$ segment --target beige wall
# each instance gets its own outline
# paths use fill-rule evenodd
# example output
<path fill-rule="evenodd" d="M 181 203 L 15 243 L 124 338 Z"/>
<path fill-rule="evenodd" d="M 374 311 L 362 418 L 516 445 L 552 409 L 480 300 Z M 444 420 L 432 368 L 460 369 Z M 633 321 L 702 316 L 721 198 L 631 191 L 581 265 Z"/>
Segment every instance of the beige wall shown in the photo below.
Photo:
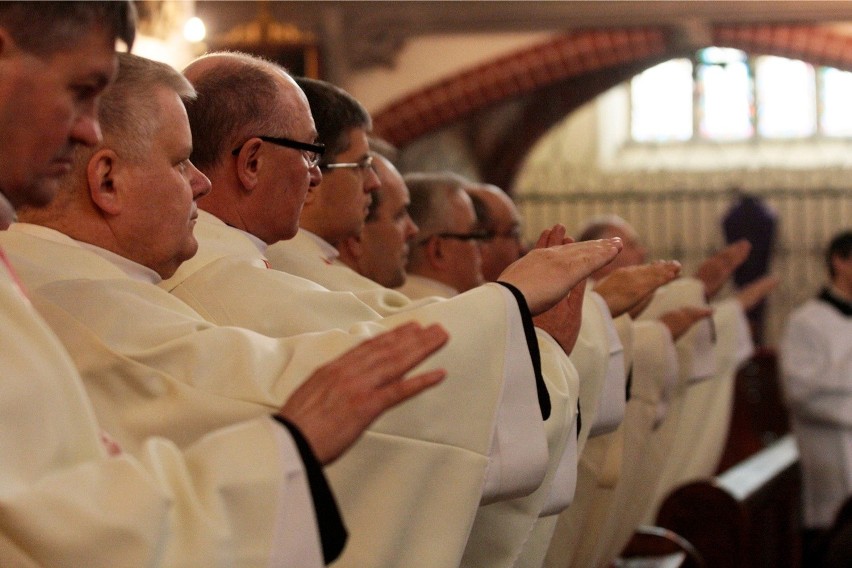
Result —
<path fill-rule="evenodd" d="M 407 41 L 397 57 L 393 68 L 377 68 L 355 73 L 346 79 L 344 87 L 358 99 L 371 112 L 375 112 L 391 102 L 427 85 L 508 53 L 539 43 L 552 35 L 548 33 L 480 33 L 468 35 L 436 35 L 416 37 Z"/>

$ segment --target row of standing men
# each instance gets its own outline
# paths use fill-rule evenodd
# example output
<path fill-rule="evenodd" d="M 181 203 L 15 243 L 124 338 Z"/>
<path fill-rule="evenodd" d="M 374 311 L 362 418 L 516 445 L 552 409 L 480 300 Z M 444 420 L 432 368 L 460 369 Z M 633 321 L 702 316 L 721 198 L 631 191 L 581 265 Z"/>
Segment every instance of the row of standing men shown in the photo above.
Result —
<path fill-rule="evenodd" d="M 767 279 L 711 311 L 705 306 L 749 252 L 741 242 L 708 259 L 693 278 L 678 278 L 677 262 L 644 263 L 634 232 L 619 219 L 595 224 L 593 240 L 570 244 L 561 226 L 544 232 L 535 249 L 494 269 L 499 244 L 517 245 L 518 229 L 479 226 L 462 182 L 452 176 L 400 177 L 389 161 L 370 150 L 370 117 L 351 96 L 326 82 L 294 79 L 273 63 L 240 54 L 208 54 L 179 74 L 163 65 L 122 53 L 114 78 L 112 41 L 122 28 L 91 17 L 77 22 L 66 44 L 33 55 L 14 34 L 15 19 L 0 9 L 3 78 L 43 74 L 29 86 L 58 100 L 45 102 L 10 93 L 1 102 L 10 122 L 26 105 L 72 105 L 66 120 L 30 124 L 43 158 L 8 124 L 3 132 L 20 146 L 4 149 L 1 189 L 17 211 L 17 221 L 0 238 L 11 265 L 3 281 L 4 317 L 16 332 L 2 343 L 9 374 L 3 396 L 9 475 L 4 476 L 3 558 L 20 565 L 320 565 L 335 558 L 339 566 L 593 566 L 607 562 L 670 484 L 706 469 L 720 447 L 732 371 L 749 352 L 743 309 L 772 289 Z M 477 264 L 481 250 L 491 282 L 450 280 L 420 299 L 375 283 L 387 273 L 399 280 L 403 261 L 423 284 Z M 492 219 L 507 198 L 495 187 L 470 188 Z M 12 176 L 15 159 L 31 167 L 20 180 Z M 400 378 L 437 349 L 412 380 Z M 326 477 L 351 534 L 346 539 Z M 419 234 L 408 216 L 406 181 Z M 48 78 L 63 89 L 44 89 Z"/>

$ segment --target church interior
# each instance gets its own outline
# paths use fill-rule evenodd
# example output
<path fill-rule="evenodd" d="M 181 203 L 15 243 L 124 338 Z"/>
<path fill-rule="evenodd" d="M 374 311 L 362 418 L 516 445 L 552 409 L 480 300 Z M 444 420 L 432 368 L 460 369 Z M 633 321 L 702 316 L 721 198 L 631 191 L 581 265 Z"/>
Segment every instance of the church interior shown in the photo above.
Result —
<path fill-rule="evenodd" d="M 752 275 L 742 273 L 725 293 L 763 274 L 777 274 L 780 284 L 749 318 L 758 348 L 740 368 L 720 416 L 730 420 L 727 439 L 713 477 L 692 480 L 664 497 L 613 566 L 636 566 L 654 556 L 659 566 L 750 567 L 796 567 L 801 550 L 798 496 L 801 475 L 779 378 L 777 346 L 791 310 L 817 293 L 825 281 L 823 248 L 832 236 L 852 225 L 852 2 L 768 0 L 454 1 L 222 1 L 140 0 L 141 34 L 134 52 L 181 67 L 207 50 L 233 49 L 262 55 L 285 65 L 293 74 L 326 80 L 346 89 L 373 115 L 373 133 L 397 147 L 399 172 L 449 170 L 502 188 L 513 197 L 522 216 L 524 243 L 533 243 L 542 229 L 560 222 L 575 236 L 588 218 L 615 213 L 636 228 L 651 259 L 678 259 L 689 274 L 704 257 L 745 235 L 760 256 Z M 549 557 L 545 566 L 563 565 Z"/>

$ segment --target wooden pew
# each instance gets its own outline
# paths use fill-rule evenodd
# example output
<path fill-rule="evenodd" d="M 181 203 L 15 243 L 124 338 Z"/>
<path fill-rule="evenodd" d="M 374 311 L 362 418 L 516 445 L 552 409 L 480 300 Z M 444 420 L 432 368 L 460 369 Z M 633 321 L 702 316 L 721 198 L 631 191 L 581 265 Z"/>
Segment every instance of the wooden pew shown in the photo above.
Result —
<path fill-rule="evenodd" d="M 789 420 L 781 389 L 777 354 L 774 349 L 767 347 L 758 347 L 754 355 L 744 364 L 735 377 L 735 389 L 729 436 L 716 473 L 723 472 L 763 449 L 789 432 Z"/>
<path fill-rule="evenodd" d="M 708 568 L 700 554 L 691 543 L 681 536 L 667 529 L 654 526 L 640 526 L 633 535 L 630 541 L 612 566 L 620 566 L 629 565 L 631 560 L 641 560 L 648 561 L 655 560 L 658 565 L 673 565 L 679 568 Z"/>
<path fill-rule="evenodd" d="M 798 464 L 798 451 L 791 435 L 787 435 L 765 449 L 710 480 L 690 483 L 673 491 L 662 504 L 656 519 L 657 526 L 666 528 L 683 537 L 694 546 L 709 568 L 798 568 L 800 558 L 799 511 L 801 475 Z"/>

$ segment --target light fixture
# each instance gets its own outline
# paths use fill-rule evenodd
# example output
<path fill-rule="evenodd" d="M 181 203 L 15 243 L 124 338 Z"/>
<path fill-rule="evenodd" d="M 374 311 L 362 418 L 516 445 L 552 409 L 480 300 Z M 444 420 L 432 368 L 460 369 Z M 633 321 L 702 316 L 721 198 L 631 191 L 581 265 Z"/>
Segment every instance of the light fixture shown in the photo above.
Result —
<path fill-rule="evenodd" d="M 183 34 L 186 40 L 193 43 L 201 42 L 206 36 L 206 28 L 204 22 L 198 17 L 192 17 L 185 23 L 183 30 Z"/>

